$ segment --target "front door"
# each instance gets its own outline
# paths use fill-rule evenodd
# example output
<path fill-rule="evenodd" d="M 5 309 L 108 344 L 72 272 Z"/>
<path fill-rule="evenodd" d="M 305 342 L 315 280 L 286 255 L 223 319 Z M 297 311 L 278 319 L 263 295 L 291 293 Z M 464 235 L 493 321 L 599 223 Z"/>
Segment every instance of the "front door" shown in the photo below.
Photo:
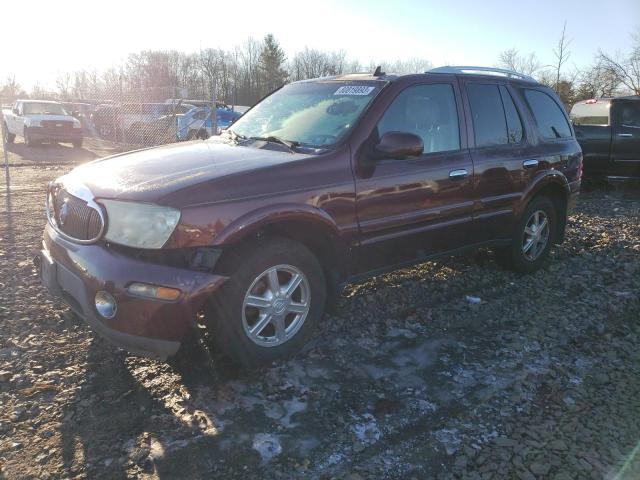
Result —
<path fill-rule="evenodd" d="M 612 122 L 613 128 L 612 149 L 613 175 L 640 177 L 640 101 L 628 100 L 619 100 L 614 102 L 614 109 Z"/>
<path fill-rule="evenodd" d="M 365 271 L 400 263 L 458 247 L 474 240 L 464 236 L 472 223 L 472 197 L 473 167 L 468 150 L 462 147 L 460 121 L 461 113 L 457 83 L 430 83 L 409 86 L 398 94 L 382 115 L 368 141 L 371 148 L 362 148 L 356 171 L 356 189 L 360 247 L 360 270 Z M 377 159 L 367 158 L 373 147 L 385 133 L 394 131 L 415 134 L 423 140 L 424 152 L 416 157 L 405 159 Z"/>

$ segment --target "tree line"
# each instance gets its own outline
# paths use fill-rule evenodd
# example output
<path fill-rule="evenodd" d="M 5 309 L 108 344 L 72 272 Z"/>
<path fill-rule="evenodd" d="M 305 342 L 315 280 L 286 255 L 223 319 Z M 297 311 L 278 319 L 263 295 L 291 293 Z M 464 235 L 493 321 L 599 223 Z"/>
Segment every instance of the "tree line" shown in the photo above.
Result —
<path fill-rule="evenodd" d="M 259 40 L 250 37 L 242 44 L 232 49 L 207 48 L 197 52 L 147 50 L 130 54 L 120 66 L 100 71 L 94 69 L 71 72 L 58 76 L 53 90 L 36 85 L 27 93 L 13 76 L 0 85 L 0 98 L 4 103 L 20 97 L 99 101 L 161 102 L 169 98 L 211 99 L 214 92 L 219 101 L 239 105 L 251 105 L 270 92 L 287 82 L 351 72 L 373 71 L 377 65 L 373 62 L 367 65 L 355 60 L 348 60 L 346 51 L 324 51 L 306 47 L 289 58 L 274 36 L 270 34 Z M 554 64 L 544 65 L 535 53 L 521 53 L 514 47 L 499 53 L 496 65 L 533 76 L 541 82 L 554 88 L 567 106 L 582 99 L 609 96 L 620 93 L 640 94 L 640 31 L 631 37 L 627 53 L 612 54 L 600 51 L 595 54 L 593 64 L 581 68 L 569 66 L 572 42 L 568 35 L 565 24 L 553 52 Z M 402 74 L 424 72 L 433 66 L 428 59 L 416 57 L 408 60 L 381 63 L 384 71 Z"/>

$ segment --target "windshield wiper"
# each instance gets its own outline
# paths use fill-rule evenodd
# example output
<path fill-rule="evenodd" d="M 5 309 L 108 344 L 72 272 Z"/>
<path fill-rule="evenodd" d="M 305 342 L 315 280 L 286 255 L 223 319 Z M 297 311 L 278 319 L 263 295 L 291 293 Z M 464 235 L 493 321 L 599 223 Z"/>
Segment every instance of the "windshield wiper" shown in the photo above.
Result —
<path fill-rule="evenodd" d="M 277 136 L 270 136 L 262 137 L 252 136 L 247 139 L 263 141 L 281 144 L 287 147 L 291 153 L 298 153 L 296 147 L 300 145 L 300 142 L 283 139 Z"/>
<path fill-rule="evenodd" d="M 237 143 L 239 139 L 240 140 L 245 140 L 247 137 L 243 135 L 239 134 L 232 130 L 228 129 L 226 131 L 229 135 L 231 138 L 231 140 Z"/>

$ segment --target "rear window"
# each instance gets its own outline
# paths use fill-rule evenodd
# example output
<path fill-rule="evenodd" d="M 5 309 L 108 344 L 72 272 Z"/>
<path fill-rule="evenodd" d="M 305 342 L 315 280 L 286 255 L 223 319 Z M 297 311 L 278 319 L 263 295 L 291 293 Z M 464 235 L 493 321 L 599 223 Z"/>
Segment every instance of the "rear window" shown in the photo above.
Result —
<path fill-rule="evenodd" d="M 467 89 L 468 97 L 470 104 L 472 114 L 476 145 L 478 147 L 507 144 L 509 143 L 505 115 L 501 98 L 497 85 L 485 84 L 468 84 Z"/>
<path fill-rule="evenodd" d="M 552 139 L 569 138 L 572 136 L 570 127 L 561 108 L 553 99 L 550 95 L 538 90 L 524 89 L 524 95 L 526 100 L 529 105 L 541 136 L 546 139 Z"/>
<path fill-rule="evenodd" d="M 518 143 L 522 140 L 523 134 L 523 128 L 519 114 L 513 100 L 509 92 L 506 87 L 502 85 L 499 87 L 503 103 L 507 124 L 509 143 Z"/>
<path fill-rule="evenodd" d="M 610 123 L 610 103 L 611 102 L 593 99 L 587 101 L 576 103 L 571 110 L 570 115 L 571 121 L 576 125 L 608 126 Z"/>

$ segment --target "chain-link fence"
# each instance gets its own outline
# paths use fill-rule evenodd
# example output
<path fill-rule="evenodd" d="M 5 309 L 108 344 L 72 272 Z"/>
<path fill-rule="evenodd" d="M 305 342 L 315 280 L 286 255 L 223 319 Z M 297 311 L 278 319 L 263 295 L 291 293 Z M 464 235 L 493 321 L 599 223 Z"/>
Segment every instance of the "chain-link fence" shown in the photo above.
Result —
<path fill-rule="evenodd" d="M 207 98 L 201 95 L 190 96 L 186 89 L 172 86 L 122 90 L 117 88 L 101 92 L 100 97 L 61 98 L 57 95 L 44 92 L 37 98 L 30 99 L 22 104 L 16 104 L 14 99 L 0 99 L 5 116 L 2 126 L 6 128 L 5 140 L 9 143 L 25 141 L 33 145 L 58 141 L 63 142 L 78 122 L 82 131 L 82 142 L 89 139 L 94 143 L 116 144 L 122 150 L 158 145 L 200 138 L 205 139 L 227 127 L 245 111 L 247 107 L 228 105 L 223 99 L 215 100 L 214 95 Z M 57 104 L 45 103 L 37 104 L 41 100 Z"/>

